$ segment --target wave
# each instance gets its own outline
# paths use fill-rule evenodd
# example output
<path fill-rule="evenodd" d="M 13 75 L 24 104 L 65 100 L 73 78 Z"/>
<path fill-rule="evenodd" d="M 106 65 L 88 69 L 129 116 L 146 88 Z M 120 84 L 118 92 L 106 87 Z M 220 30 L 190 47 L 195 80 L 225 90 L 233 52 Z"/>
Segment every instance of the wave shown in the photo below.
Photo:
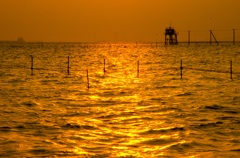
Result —
<path fill-rule="evenodd" d="M 67 123 L 66 125 L 60 126 L 64 129 L 83 129 L 90 130 L 94 130 L 99 129 L 93 126 L 87 125 L 83 125 L 73 124 Z"/>
<path fill-rule="evenodd" d="M 155 129 L 151 129 L 147 131 L 141 133 L 139 133 L 143 135 L 156 134 L 164 134 L 174 132 L 183 132 L 187 130 L 183 127 L 171 127 L 173 128 L 169 128 Z"/>

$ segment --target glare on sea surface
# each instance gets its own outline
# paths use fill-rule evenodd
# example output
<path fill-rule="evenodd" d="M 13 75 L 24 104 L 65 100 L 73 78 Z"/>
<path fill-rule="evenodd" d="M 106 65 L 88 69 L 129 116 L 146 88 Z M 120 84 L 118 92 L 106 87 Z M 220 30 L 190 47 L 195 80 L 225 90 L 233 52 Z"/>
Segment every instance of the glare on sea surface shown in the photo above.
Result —
<path fill-rule="evenodd" d="M 223 150 L 227 154 L 237 155 L 239 150 L 239 143 L 238 139 L 239 127 L 238 107 L 239 103 L 238 81 L 239 73 L 237 69 L 240 53 L 231 47 L 205 47 L 193 46 L 183 47 L 179 46 L 167 47 L 154 47 L 150 45 L 123 44 L 97 45 L 77 45 L 64 49 L 64 45 L 59 52 L 52 52 L 52 47 L 47 45 L 39 49 L 29 48 L 34 56 L 34 66 L 39 69 L 34 70 L 34 75 L 29 76 L 29 52 L 22 49 L 20 54 L 16 53 L 18 48 L 12 48 L 10 52 L 3 56 L 3 61 L 1 69 L 1 98 L 3 102 L 1 114 L 3 123 L 0 127 L 1 140 L 10 143 L 3 143 L 0 152 L 8 154 L 4 149 L 9 147 L 20 157 L 50 156 L 89 157 L 193 157 L 212 157 L 216 154 L 221 155 Z M 233 54 L 234 80 L 229 81 L 229 60 L 230 52 L 238 52 Z M 179 77 L 179 59 L 183 59 L 184 70 L 183 80 Z M 66 59 L 70 53 L 70 75 L 66 74 Z M 90 86 L 88 89 L 86 69 L 88 71 Z M 194 67 L 198 70 L 205 69 L 212 71 L 195 71 Z M 15 68 L 10 72 L 8 67 Z M 14 61 L 16 55 L 20 59 Z M 138 75 L 138 60 L 140 64 Z"/>
<path fill-rule="evenodd" d="M 143 66 L 145 61 L 139 52 L 135 52 L 133 46 L 122 46 L 120 45 L 116 51 L 105 55 L 105 65 L 92 65 L 89 75 L 90 87 L 86 92 L 88 94 L 85 99 L 88 100 L 88 110 L 101 114 L 95 118 L 85 118 L 73 117 L 67 121 L 70 123 L 85 126 L 90 126 L 97 129 L 90 132 L 88 130 L 76 131 L 71 134 L 78 135 L 89 142 L 86 142 L 89 148 L 94 148 L 99 145 L 103 146 L 110 145 L 117 157 L 122 157 L 131 156 L 140 157 L 148 153 L 148 154 L 154 151 L 162 152 L 163 156 L 165 149 L 175 144 L 174 143 L 162 144 L 159 146 L 152 146 L 149 148 L 148 142 L 154 141 L 154 139 L 160 140 L 177 139 L 179 136 L 175 133 L 168 135 L 163 134 L 160 136 L 149 137 L 141 136 L 141 132 L 149 131 L 159 125 L 168 126 L 165 121 L 157 120 L 159 122 L 151 121 L 150 117 L 159 117 L 159 115 L 166 115 L 170 113 L 174 113 L 174 110 L 170 111 L 160 111 L 153 115 L 145 114 L 146 119 L 143 119 L 142 112 L 140 111 L 145 111 L 149 107 L 144 105 L 138 106 L 137 105 L 147 99 L 144 95 L 149 93 L 143 90 L 150 85 L 151 78 L 142 77 L 149 67 Z M 81 100 L 82 96 L 77 93 L 71 93 L 67 96 L 72 100 Z M 80 154 L 87 154 L 86 149 L 76 147 L 74 152 Z M 108 140 L 114 140 L 117 135 L 121 141 L 119 142 L 108 142 Z M 71 86 L 71 89 L 78 89 L 79 84 L 75 86 Z M 79 72 L 83 77 L 83 79 L 86 83 L 85 75 Z M 158 103 L 156 106 L 152 105 L 152 108 L 158 108 Z M 104 142 L 98 142 L 102 139 L 107 140 Z M 105 124 L 106 119 L 111 124 Z M 137 65 L 139 60 L 142 65 Z M 142 148 L 138 152 L 136 148 Z M 105 119 L 99 119 L 99 117 L 103 117 Z"/>
<path fill-rule="evenodd" d="M 140 157 L 152 153 L 152 156 L 156 155 L 156 150 L 158 155 L 164 155 L 166 149 L 174 145 L 183 143 L 186 141 L 184 140 L 177 142 L 162 143 L 157 141 L 164 140 L 170 140 L 179 139 L 179 134 L 175 132 L 167 134 L 143 136 L 142 133 L 150 131 L 158 126 L 163 126 L 158 130 L 165 130 L 172 127 L 158 117 L 168 115 L 175 112 L 175 110 L 159 111 L 154 114 L 145 113 L 145 116 L 142 115 L 143 111 L 148 110 L 149 107 L 141 103 L 148 99 L 146 95 L 154 95 L 145 90 L 151 88 L 151 80 L 154 80 L 154 76 L 147 76 L 147 70 L 152 68 L 145 65 L 151 61 L 149 61 L 143 58 L 141 54 L 135 50 L 133 45 L 128 46 L 120 45 L 115 47 L 116 50 L 109 53 L 103 53 L 105 60 L 99 65 L 91 65 L 91 67 L 86 67 L 89 71 L 90 88 L 87 89 L 84 103 L 86 100 L 88 105 L 89 114 L 92 111 L 99 114 L 94 116 L 96 118 L 84 117 L 86 118 L 73 117 L 68 120 L 69 123 L 84 126 L 90 126 L 94 130 L 88 129 L 77 131 L 71 131 L 71 133 L 85 140 L 86 149 L 76 146 L 74 152 L 80 155 L 87 155 L 87 149 L 96 148 L 99 146 L 105 147 L 110 145 L 113 151 L 108 151 L 119 157 L 124 157 L 131 156 Z M 68 93 L 68 98 L 72 100 L 77 100 L 81 101 L 82 96 L 77 93 Z M 80 71 L 78 76 L 84 76 L 83 81 L 87 82 L 86 75 Z M 159 109 L 159 104 L 153 105 L 150 106 L 154 109 Z M 75 90 L 79 88 L 79 84 L 75 86 L 71 86 L 71 89 Z M 159 121 L 152 121 L 151 118 L 157 118 Z M 159 72 L 160 76 L 163 72 Z M 142 64 L 139 67 L 138 63 Z M 105 140 L 102 143 L 101 140 Z M 137 150 L 138 147 L 141 150 Z"/>

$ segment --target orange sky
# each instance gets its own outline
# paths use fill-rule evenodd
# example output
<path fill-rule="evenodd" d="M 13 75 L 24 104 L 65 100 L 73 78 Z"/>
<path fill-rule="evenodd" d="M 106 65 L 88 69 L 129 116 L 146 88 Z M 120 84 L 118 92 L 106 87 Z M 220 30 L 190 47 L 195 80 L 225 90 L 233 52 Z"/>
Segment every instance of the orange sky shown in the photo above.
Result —
<path fill-rule="evenodd" d="M 175 27 L 179 33 L 179 40 L 187 40 L 187 30 L 191 30 L 191 40 L 209 40 L 209 29 L 216 30 L 216 37 L 225 40 L 231 40 L 232 33 L 232 29 L 237 29 L 236 32 L 240 32 L 240 0 L 234 0 L 171 0 L 167 1 L 161 0 L 0 0 L 0 17 L 1 21 L 0 28 L 0 40 L 14 40 L 21 36 L 28 41 L 56 41 L 61 42 L 65 41 L 74 42 L 118 41 L 138 41 L 147 42 L 164 40 L 163 34 L 165 27 L 171 25 Z"/>

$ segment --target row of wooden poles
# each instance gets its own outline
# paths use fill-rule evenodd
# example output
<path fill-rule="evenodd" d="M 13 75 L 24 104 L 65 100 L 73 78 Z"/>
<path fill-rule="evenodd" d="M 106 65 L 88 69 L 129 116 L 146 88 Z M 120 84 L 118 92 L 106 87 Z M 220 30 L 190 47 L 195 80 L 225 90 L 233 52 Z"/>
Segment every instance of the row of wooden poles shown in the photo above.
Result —
<path fill-rule="evenodd" d="M 211 45 L 213 40 L 211 39 L 213 38 L 216 44 L 219 45 L 219 43 L 216 38 L 212 30 L 210 30 L 210 45 Z M 233 31 L 232 36 L 233 39 L 232 42 L 234 46 L 236 42 L 236 37 L 235 32 L 236 34 L 236 29 L 231 30 Z M 191 34 L 189 29 L 188 31 L 188 42 L 189 46 L 191 42 L 190 40 L 191 38 Z"/>
<path fill-rule="evenodd" d="M 31 56 L 31 74 L 33 77 L 34 73 L 34 68 L 35 70 L 34 65 L 34 58 L 31 54 L 30 58 Z M 70 75 L 70 56 L 68 56 L 67 69 L 67 74 Z M 87 76 L 86 74 L 87 78 L 87 82 L 88 86 L 86 87 L 90 88 L 89 73 L 87 68 L 86 72 Z M 139 68 L 139 61 L 137 61 L 137 77 L 139 78 L 140 69 Z M 106 61 L 104 58 L 104 69 L 103 67 L 104 77 L 106 74 Z"/>
<path fill-rule="evenodd" d="M 230 62 L 230 68 L 229 69 L 230 79 L 233 80 L 233 63 L 231 59 Z M 183 63 L 181 59 L 180 61 L 180 74 L 182 80 L 183 78 Z M 200 69 L 191 69 L 194 70 L 205 71 L 209 71 L 208 70 Z M 224 73 L 226 73 L 225 71 Z"/>
<path fill-rule="evenodd" d="M 35 68 L 34 67 L 34 58 L 31 54 L 30 58 L 31 56 L 31 75 L 34 75 L 34 69 L 37 69 Z M 67 74 L 70 75 L 70 56 L 68 56 L 67 69 Z M 106 74 L 106 61 L 104 58 L 104 69 L 103 67 L 104 77 Z M 139 79 L 139 71 L 140 73 L 139 65 L 139 61 L 137 61 L 137 76 Z"/>
<path fill-rule="evenodd" d="M 34 73 L 34 58 L 33 56 L 29 56 L 31 57 L 31 74 L 33 77 Z M 180 60 L 180 78 L 183 79 L 183 62 L 184 61 Z M 233 77 L 233 67 L 232 60 L 230 60 L 230 78 L 232 81 Z M 68 56 L 67 69 L 67 74 L 70 75 L 70 56 Z M 140 64 L 138 60 L 137 62 L 137 78 L 139 78 L 140 70 Z M 89 77 L 89 72 L 87 68 L 86 73 L 88 86 L 86 87 L 90 88 Z M 104 62 L 103 71 L 105 77 L 106 74 L 106 61 L 104 58 Z M 199 71 L 203 71 L 205 70 L 201 70 Z M 195 70 L 197 70 L 196 68 Z"/>

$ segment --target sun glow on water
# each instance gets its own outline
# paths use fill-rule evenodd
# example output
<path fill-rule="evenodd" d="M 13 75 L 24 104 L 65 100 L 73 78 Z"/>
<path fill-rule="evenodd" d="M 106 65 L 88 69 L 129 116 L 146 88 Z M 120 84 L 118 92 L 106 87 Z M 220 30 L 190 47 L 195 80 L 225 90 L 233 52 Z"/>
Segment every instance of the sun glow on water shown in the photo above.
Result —
<path fill-rule="evenodd" d="M 226 155 L 232 155 L 236 157 L 239 147 L 238 143 L 239 119 L 237 115 L 239 102 L 238 88 L 239 82 L 239 72 L 234 68 L 234 81 L 229 79 L 229 73 L 218 73 L 229 70 L 229 58 L 233 59 L 233 67 L 237 67 L 240 63 L 239 47 L 225 46 L 182 46 L 164 47 L 147 44 L 73 44 L 69 45 L 53 44 L 46 44 L 40 50 L 37 44 L 25 45 L 21 47 L 15 47 L 5 46 L 0 48 L 2 59 L 0 70 L 1 89 L 0 94 L 1 107 L 0 114 L 1 118 L 0 123 L 0 154 L 5 156 L 36 157 L 62 156 L 71 157 L 129 157 L 210 157 Z M 34 55 L 34 71 L 34 75 L 31 75 L 29 54 Z M 182 58 L 184 66 L 183 79 L 180 79 L 179 62 Z M 67 74 L 68 56 L 70 56 L 70 75 Z M 86 69 L 88 71 L 90 87 L 88 89 Z M 208 69 L 217 71 L 199 71 L 199 69 Z M 3 149 L 8 149 L 15 152 L 7 152 Z M 105 60 L 105 73 L 104 70 L 104 58 Z M 138 72 L 138 60 L 139 62 L 139 75 Z"/>

